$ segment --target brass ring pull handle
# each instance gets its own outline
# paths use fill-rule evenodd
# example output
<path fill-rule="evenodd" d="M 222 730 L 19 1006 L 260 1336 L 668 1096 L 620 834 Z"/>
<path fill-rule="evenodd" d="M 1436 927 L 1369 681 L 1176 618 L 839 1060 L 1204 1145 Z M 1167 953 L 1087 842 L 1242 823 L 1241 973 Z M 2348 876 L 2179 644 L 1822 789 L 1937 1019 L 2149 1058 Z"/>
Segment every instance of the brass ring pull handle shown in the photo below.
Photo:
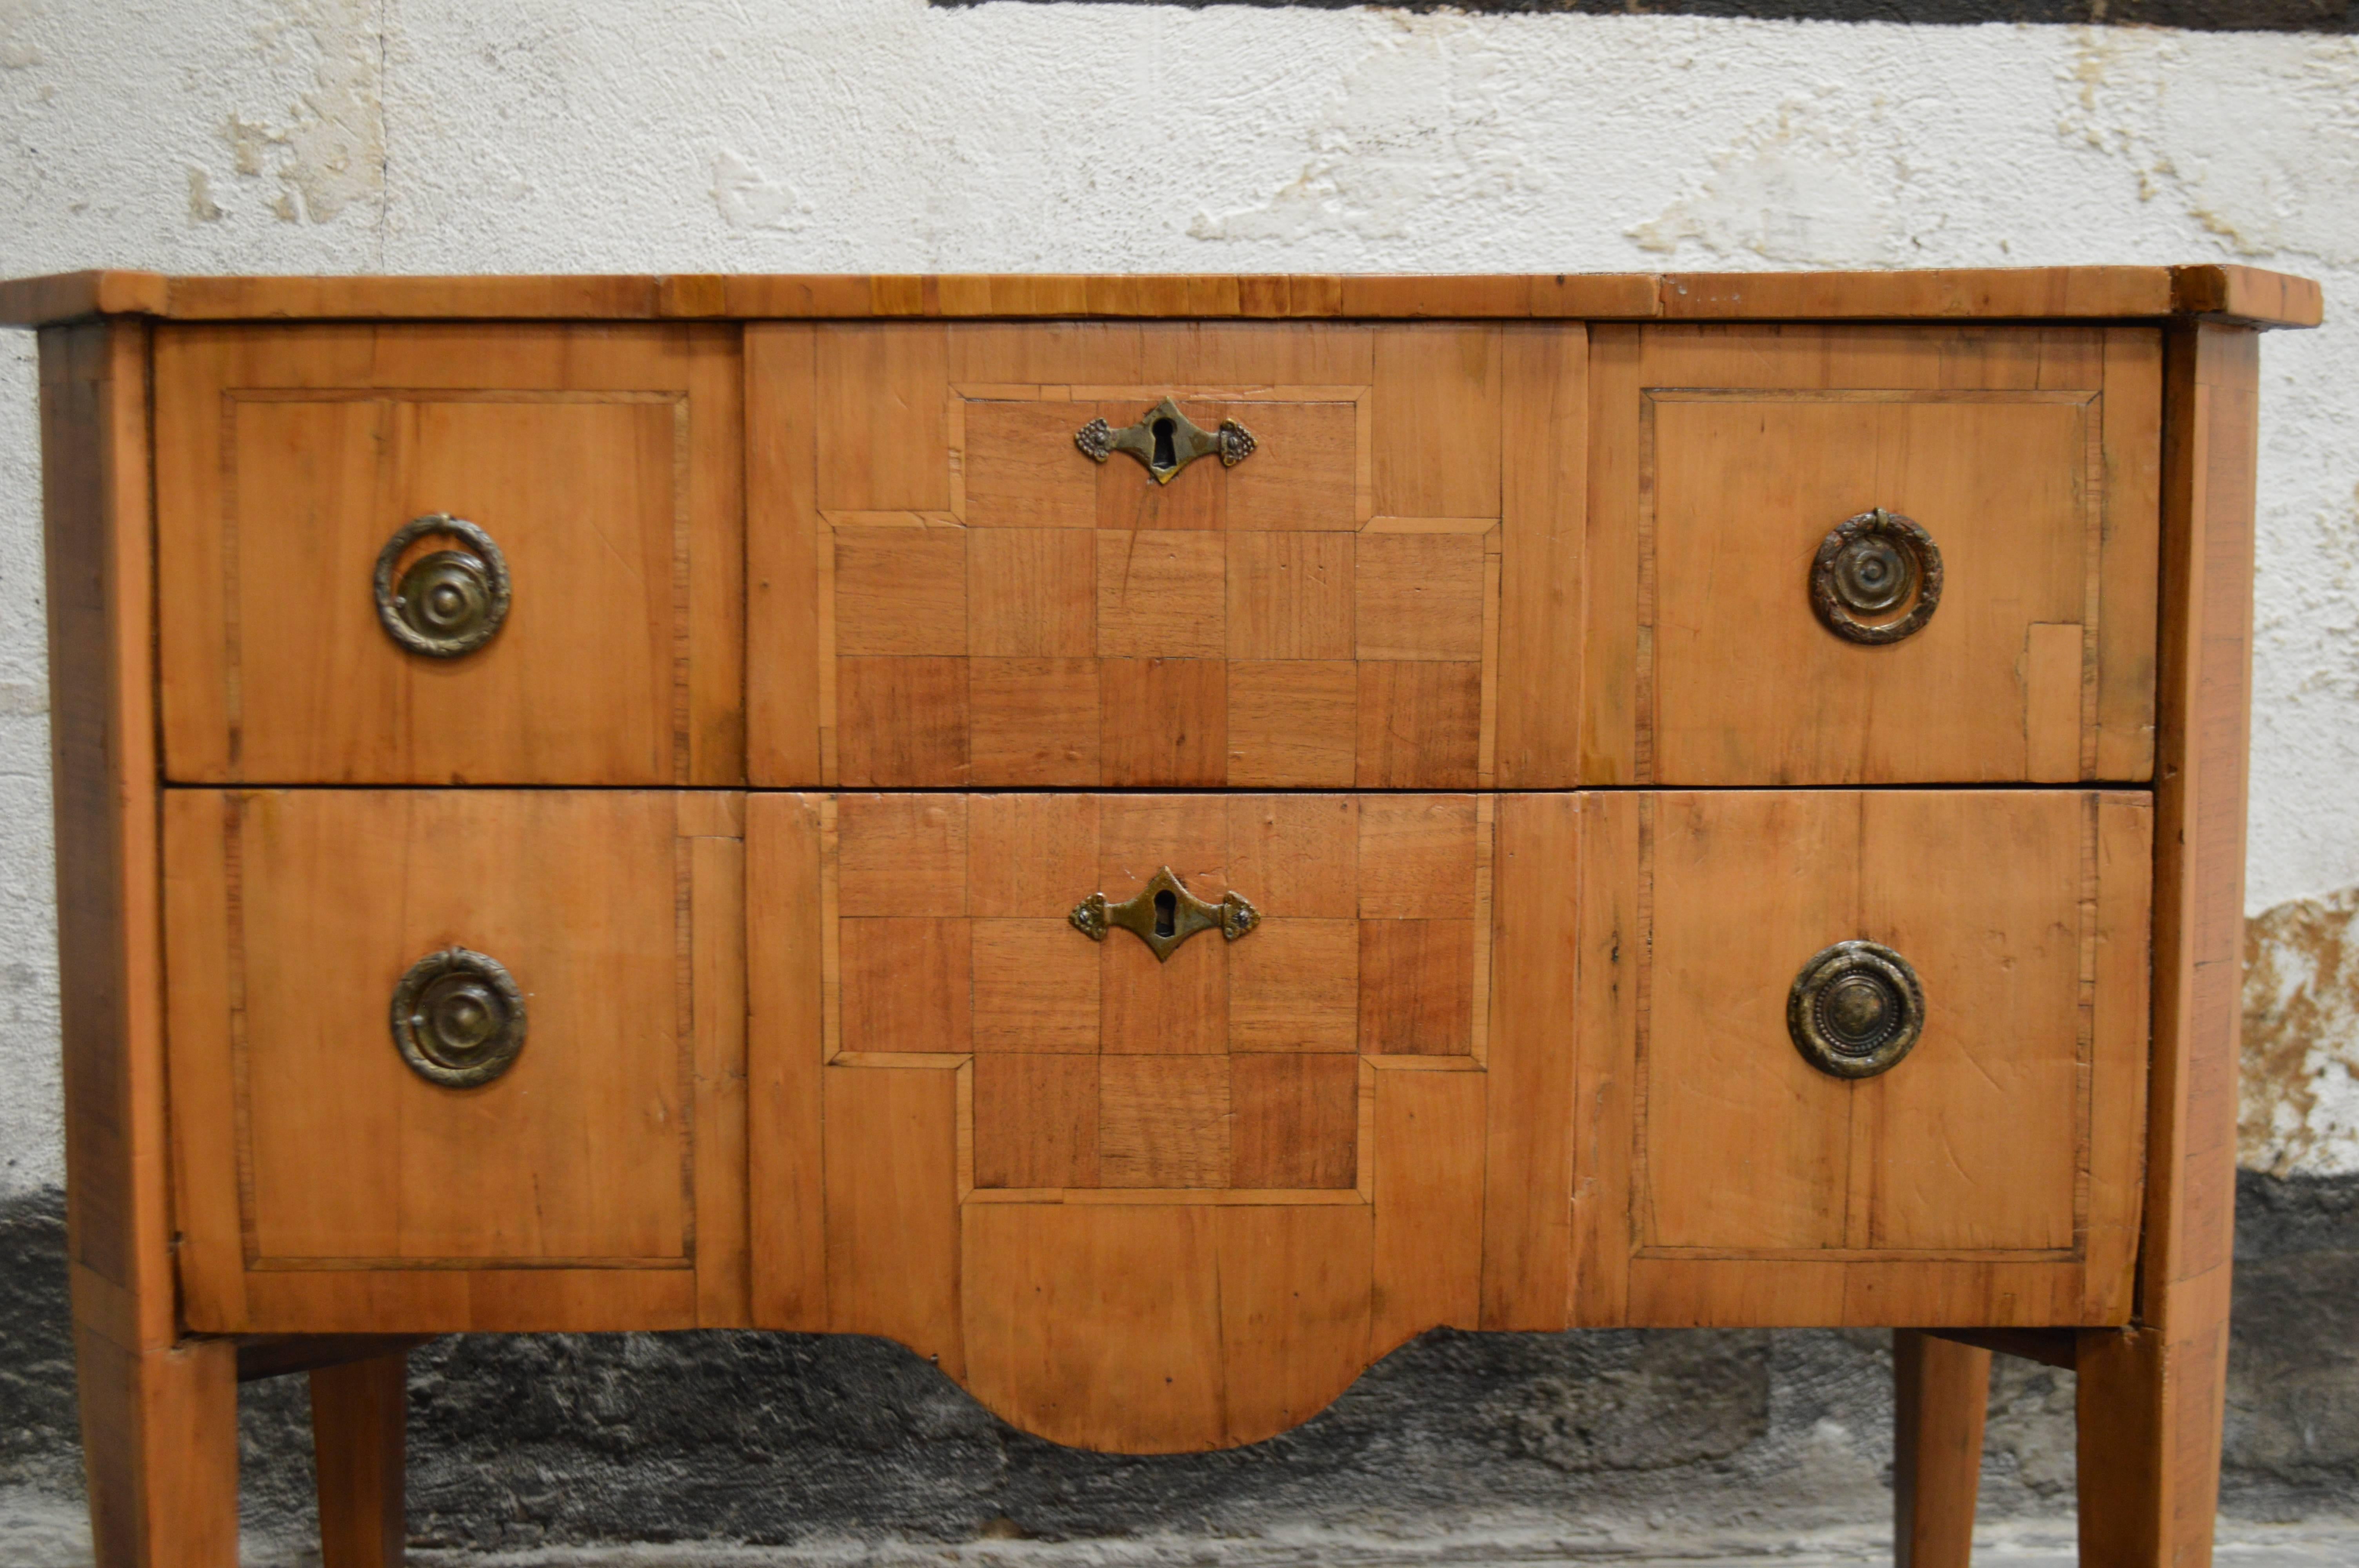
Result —
<path fill-rule="evenodd" d="M 499 631 L 510 606 L 511 582 L 505 558 L 487 533 L 474 524 L 442 513 L 419 516 L 396 532 L 380 551 L 373 579 L 378 618 L 394 643 L 411 653 L 437 658 L 456 658 L 483 646 Z M 405 551 L 419 539 L 429 535 L 447 535 L 465 547 L 443 549 L 421 557 L 395 580 L 395 568 Z"/>
<path fill-rule="evenodd" d="M 1911 519 L 1879 507 L 1845 520 L 1825 536 L 1816 554 L 1810 574 L 1810 599 L 1821 620 L 1839 636 L 1873 646 L 1897 643 L 1921 630 L 1938 608 L 1944 580 L 1940 553 L 1925 529 Z M 1913 592 L 1916 603 L 1899 619 L 1878 622 L 1857 618 L 1886 614 L 1908 603 Z"/>
<path fill-rule="evenodd" d="M 1790 1037 L 1806 1060 L 1823 1072 L 1843 1078 L 1865 1078 L 1888 1071 L 1908 1054 L 1921 1033 L 1927 1010 L 1922 988 L 1911 965 L 1895 950 L 1873 942 L 1853 939 L 1825 948 L 1803 966 L 1788 995 L 1788 1023 Z"/>
<path fill-rule="evenodd" d="M 496 1079 L 512 1065 L 527 1037 L 524 996 L 508 972 L 497 960 L 456 946 L 418 960 L 397 984 L 391 1000 L 390 1021 L 394 1041 L 407 1065 L 427 1081 L 453 1089 L 478 1087 Z"/>
<path fill-rule="evenodd" d="M 1103 892 L 1093 892 L 1071 912 L 1070 922 L 1093 941 L 1103 942 L 1110 929 L 1118 927 L 1136 934 L 1162 963 L 1187 939 L 1205 930 L 1219 929 L 1229 942 L 1244 937 L 1262 918 L 1253 904 L 1232 890 L 1217 904 L 1194 896 L 1168 867 L 1161 868 L 1132 899 L 1112 903 Z"/>
<path fill-rule="evenodd" d="M 1235 419 L 1223 419 L 1217 430 L 1207 431 L 1190 421 L 1169 395 L 1131 426 L 1116 431 L 1103 418 L 1093 419 L 1075 432 L 1075 445 L 1094 461 L 1103 465 L 1114 451 L 1125 451 L 1137 460 L 1159 485 L 1169 483 L 1180 470 L 1198 458 L 1218 455 L 1224 467 L 1235 467 L 1256 449 L 1256 438 Z"/>

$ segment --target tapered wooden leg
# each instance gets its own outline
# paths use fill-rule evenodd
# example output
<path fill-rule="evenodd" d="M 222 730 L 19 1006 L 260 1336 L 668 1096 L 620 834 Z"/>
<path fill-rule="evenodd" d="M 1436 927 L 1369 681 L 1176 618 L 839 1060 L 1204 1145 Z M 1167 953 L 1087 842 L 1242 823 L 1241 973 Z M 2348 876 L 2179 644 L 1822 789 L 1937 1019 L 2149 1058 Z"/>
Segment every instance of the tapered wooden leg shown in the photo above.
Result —
<path fill-rule="evenodd" d="M 2175 1334 L 2146 1329 L 2086 1333 L 2082 1336 L 2077 1382 L 2079 1530 L 2082 1568 L 2208 1568 L 2212 1558 L 2223 1421 L 2226 1325 L 2223 1314 Z"/>
<path fill-rule="evenodd" d="M 2245 844 L 2258 382 L 2257 333 L 2209 323 L 2186 323 L 2166 334 L 2162 579 L 2165 633 L 2158 665 L 2152 1036 L 2144 1227 L 2134 1329 L 2083 1332 L 2076 1347 L 2080 1531 L 2083 1568 L 2209 1568 L 2222 1445 L 2234 1224 Z"/>
<path fill-rule="evenodd" d="M 1897 1568 L 1969 1568 L 1987 1405 L 1991 1352 L 1908 1329 L 1895 1331 L 1896 1422 L 1895 1483 Z"/>
<path fill-rule="evenodd" d="M 313 1369 L 310 1374 L 323 1568 L 397 1568 L 404 1560 L 406 1542 L 404 1492 L 407 1400 L 407 1354 L 396 1354 Z"/>
<path fill-rule="evenodd" d="M 127 1350 L 88 1325 L 76 1326 L 77 1376 L 94 1561 L 99 1568 L 237 1568 L 238 1493 L 235 1351 L 227 1341 L 201 1341 L 141 1352 Z"/>

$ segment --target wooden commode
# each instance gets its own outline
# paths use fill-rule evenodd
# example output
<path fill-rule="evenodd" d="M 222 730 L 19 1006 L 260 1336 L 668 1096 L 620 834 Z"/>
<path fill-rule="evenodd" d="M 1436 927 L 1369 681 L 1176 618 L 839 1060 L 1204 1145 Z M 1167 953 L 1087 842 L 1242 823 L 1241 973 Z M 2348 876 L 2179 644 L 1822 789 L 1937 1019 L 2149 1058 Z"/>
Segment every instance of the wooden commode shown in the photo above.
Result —
<path fill-rule="evenodd" d="M 1258 1442 L 1314 1416 L 1375 1359 L 1426 1329 L 1834 1325 L 1897 1328 L 1899 1561 L 1966 1563 L 1993 1349 L 2078 1370 L 2082 1562 L 2105 1568 L 2193 1568 L 2209 1561 L 2222 1422 L 2231 1235 L 2258 330 L 2319 319 L 2314 285 L 2233 266 L 1662 276 L 181 278 L 104 272 L 0 286 L 0 319 L 40 327 L 74 1314 L 99 1563 L 228 1568 L 236 1554 L 235 1382 L 310 1372 L 327 1568 L 379 1568 L 400 1558 L 405 1351 L 442 1332 L 744 1327 L 885 1335 L 916 1350 L 1016 1427 L 1089 1449 L 1162 1453 Z"/>

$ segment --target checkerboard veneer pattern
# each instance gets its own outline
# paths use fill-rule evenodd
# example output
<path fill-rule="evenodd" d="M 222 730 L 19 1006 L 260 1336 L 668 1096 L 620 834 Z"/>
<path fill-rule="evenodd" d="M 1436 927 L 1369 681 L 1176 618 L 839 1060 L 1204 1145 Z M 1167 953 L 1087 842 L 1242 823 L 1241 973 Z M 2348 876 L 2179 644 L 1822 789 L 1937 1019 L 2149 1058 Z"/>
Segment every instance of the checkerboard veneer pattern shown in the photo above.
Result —
<path fill-rule="evenodd" d="M 1362 1201 L 1367 1184 L 1364 1076 L 1404 1057 L 1423 1067 L 1480 1067 L 1488 1000 L 1492 801 L 1473 795 L 847 795 L 832 800 L 832 847 L 823 857 L 823 1007 L 828 1058 L 842 1065 L 972 1066 L 961 1110 L 971 1193 L 1011 1198 L 1108 1189 L 1299 1195 L 1297 1201 Z M 1093 944 L 1066 915 L 1091 891 L 1127 899 L 1166 864 L 1201 898 L 1242 892 L 1265 918 L 1235 942 L 1204 932 L 1159 962 L 1145 944 L 1121 929 Z"/>
<path fill-rule="evenodd" d="M 1168 389 L 1023 384 L 952 387 L 945 418 L 950 506 L 946 513 L 821 512 L 822 634 L 833 686 L 822 691 L 822 770 L 845 785 L 1222 785 L 1283 788 L 1476 787 L 1490 781 L 1497 664 L 1501 546 L 1497 516 L 1390 517 L 1375 514 L 1370 386 L 1180 390 L 1181 406 L 1202 427 L 1234 418 L 1256 435 L 1256 451 L 1235 468 L 1199 460 L 1159 486 L 1127 455 L 1093 463 L 1072 438 L 1093 417 L 1127 427 Z"/>

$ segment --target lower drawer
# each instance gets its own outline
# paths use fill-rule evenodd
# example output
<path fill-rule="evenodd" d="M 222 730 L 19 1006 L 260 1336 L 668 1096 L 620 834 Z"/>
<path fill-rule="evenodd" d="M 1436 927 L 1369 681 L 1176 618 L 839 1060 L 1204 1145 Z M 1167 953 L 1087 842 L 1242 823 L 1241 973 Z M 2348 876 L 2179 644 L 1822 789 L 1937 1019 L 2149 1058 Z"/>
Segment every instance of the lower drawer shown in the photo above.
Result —
<path fill-rule="evenodd" d="M 1584 846 L 1573 1318 L 1583 1325 L 2103 1325 L 2127 1321 L 2141 1198 L 2148 999 L 2151 807 L 2142 793 L 1925 790 L 1899 792 L 1696 792 L 1589 796 Z M 1880 1059 L 1875 1042 L 1902 990 L 1922 1026 L 1897 1061 Z"/>
<path fill-rule="evenodd" d="M 168 1059 L 184 1316 L 207 1333 L 661 1327 L 745 1321 L 742 796 L 659 792 L 173 790 L 165 806 Z"/>
<path fill-rule="evenodd" d="M 1422 1329 L 1685 1324 L 2041 1325 L 2124 1321 L 2137 1211 L 2145 1036 L 2148 811 L 2143 796 L 2018 790 L 1548 795 L 756 795 L 748 805 L 755 1321 L 770 1326 L 886 1335 L 927 1355 L 1015 1425 L 1083 1447 L 1164 1451 L 1253 1442 L 1307 1419 L 1376 1357 Z"/>
<path fill-rule="evenodd" d="M 1423 1329 L 1701 1324 L 2030 1325 L 2125 1322 L 2139 1205 L 2151 830 L 2144 795 L 2022 789 L 1483 795 L 696 794 L 475 790 L 172 791 L 165 817 L 172 1117 L 188 1322 L 212 1332 L 757 1326 L 884 1335 L 917 1349 L 1027 1431 L 1099 1449 L 1167 1451 L 1255 1442 L 1315 1414 L 1374 1359 Z"/>
<path fill-rule="evenodd" d="M 766 1326 L 885 1335 L 929 1357 L 1013 1424 L 1068 1444 L 1128 1452 L 1209 1448 L 1257 1441 L 1308 1419 L 1384 1351 L 1431 1325 L 1561 1327 L 1566 1292 L 1571 966 L 1579 797 L 1557 795 L 755 795 L 748 805 L 755 1321 Z"/>

